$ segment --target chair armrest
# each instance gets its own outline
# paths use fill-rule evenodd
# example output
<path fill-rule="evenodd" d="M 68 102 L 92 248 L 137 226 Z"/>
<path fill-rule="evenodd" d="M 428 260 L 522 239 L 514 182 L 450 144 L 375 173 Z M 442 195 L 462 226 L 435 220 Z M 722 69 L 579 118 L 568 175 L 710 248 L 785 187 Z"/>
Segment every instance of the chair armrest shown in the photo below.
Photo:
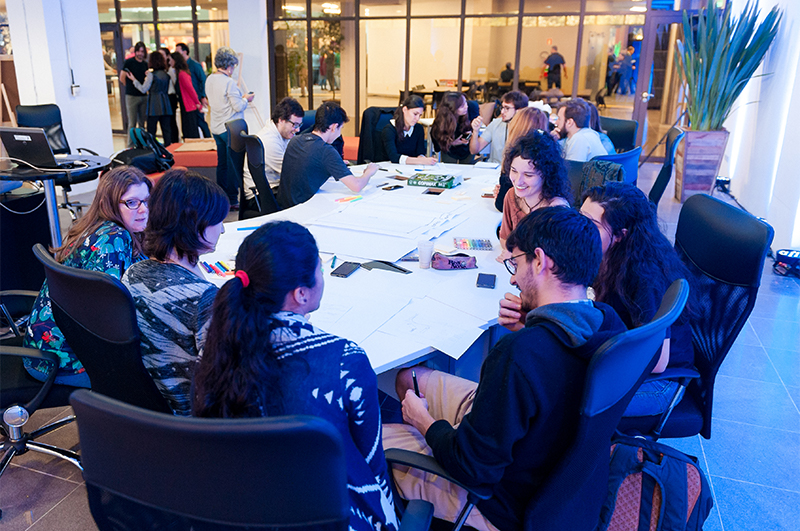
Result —
<path fill-rule="evenodd" d="M 427 501 L 421 500 L 410 500 L 407 505 L 400 525 L 399 531 L 426 531 L 429 529 L 433 515 L 433 505 Z"/>
<path fill-rule="evenodd" d="M 680 368 L 667 368 L 661 373 L 652 374 L 647 377 L 645 381 L 647 382 L 656 381 L 667 379 L 679 379 L 683 378 L 692 379 L 699 378 L 700 376 L 699 372 L 694 369 Z"/>
<path fill-rule="evenodd" d="M 36 299 L 39 293 L 28 290 L 6 290 L 0 292 L 0 318 L 6 321 L 11 331 L 17 337 L 21 337 L 19 325 L 27 322 Z"/>
<path fill-rule="evenodd" d="M 8 355 L 18 357 L 25 357 L 44 360 L 53 364 L 53 368 L 49 373 L 47 378 L 38 392 L 30 401 L 22 406 L 27 412 L 33 412 L 37 410 L 47 395 L 55 380 L 58 371 L 59 363 L 59 358 L 55 353 L 34 349 L 11 346 L 6 346 L 0 345 L 0 356 L 4 356 Z"/>
<path fill-rule="evenodd" d="M 94 156 L 99 156 L 98 153 L 95 152 L 87 148 L 77 148 L 77 150 L 79 153 L 83 153 L 85 152 L 90 154 Z"/>
<path fill-rule="evenodd" d="M 391 464 L 398 464 L 411 467 L 437 475 L 461 487 L 479 499 L 484 500 L 491 498 L 491 490 L 485 487 L 475 487 L 465 485 L 452 477 L 433 457 L 408 450 L 394 448 L 385 449 L 385 454 L 387 461 Z"/>
<path fill-rule="evenodd" d="M 7 296 L 12 297 L 29 297 L 35 300 L 39 293 L 35 291 L 29 290 L 4 290 L 0 292 L 0 299 Z"/>

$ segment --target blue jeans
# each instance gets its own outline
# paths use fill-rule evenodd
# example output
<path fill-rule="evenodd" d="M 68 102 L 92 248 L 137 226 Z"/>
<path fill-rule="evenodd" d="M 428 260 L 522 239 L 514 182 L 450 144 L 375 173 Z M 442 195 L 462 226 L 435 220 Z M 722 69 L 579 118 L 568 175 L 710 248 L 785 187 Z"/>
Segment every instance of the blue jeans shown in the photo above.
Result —
<path fill-rule="evenodd" d="M 227 142 L 228 133 L 227 132 L 218 135 L 214 133 L 213 137 L 216 143 L 217 151 L 217 159 L 216 180 L 220 187 L 222 187 L 229 199 L 231 205 L 236 205 L 239 203 L 238 192 L 238 188 L 234 177 L 229 169 L 234 166 L 228 155 Z"/>
<path fill-rule="evenodd" d="M 634 395 L 623 416 L 628 417 L 659 415 L 667 410 L 679 386 L 678 382 L 670 380 L 658 380 L 643 383 Z"/>

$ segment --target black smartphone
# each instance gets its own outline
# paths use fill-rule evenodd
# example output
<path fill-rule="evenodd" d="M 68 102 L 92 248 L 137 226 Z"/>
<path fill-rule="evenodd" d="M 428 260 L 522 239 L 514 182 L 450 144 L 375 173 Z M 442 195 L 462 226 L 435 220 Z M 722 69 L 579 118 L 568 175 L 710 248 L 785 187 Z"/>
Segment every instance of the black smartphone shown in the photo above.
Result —
<path fill-rule="evenodd" d="M 390 186 L 386 186 L 380 189 L 387 191 L 391 191 L 394 190 L 401 189 L 404 187 L 400 185 L 392 185 Z"/>
<path fill-rule="evenodd" d="M 494 289 L 496 281 L 496 274 L 479 273 L 477 279 L 477 287 L 490 289 Z"/>
<path fill-rule="evenodd" d="M 331 272 L 331 276 L 343 278 L 347 278 L 360 267 L 360 263 L 350 262 L 344 262 Z"/>

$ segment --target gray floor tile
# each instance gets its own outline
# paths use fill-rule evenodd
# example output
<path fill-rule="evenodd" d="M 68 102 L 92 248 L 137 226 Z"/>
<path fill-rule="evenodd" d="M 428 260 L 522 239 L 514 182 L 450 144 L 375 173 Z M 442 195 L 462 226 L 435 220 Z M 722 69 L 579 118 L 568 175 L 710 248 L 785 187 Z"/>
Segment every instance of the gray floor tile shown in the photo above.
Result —
<path fill-rule="evenodd" d="M 724 360 L 718 372 L 718 376 L 722 375 L 749 379 L 774 383 L 780 383 L 780 379 L 764 348 L 760 346 L 746 345 L 737 342 L 733 346 Z"/>
<path fill-rule="evenodd" d="M 800 352 L 776 349 L 765 349 L 767 354 L 784 384 L 788 386 L 800 386 Z"/>
<path fill-rule="evenodd" d="M 21 531 L 26 529 L 44 515 L 60 501 L 77 488 L 78 484 L 12 465 L 0 476 L 0 508 L 3 512 L 0 527 L 5 531 Z"/>
<path fill-rule="evenodd" d="M 796 294 L 792 295 L 768 293 L 760 292 L 757 297 L 756 303 L 750 316 L 798 322 L 800 320 L 800 298 Z"/>
<path fill-rule="evenodd" d="M 796 407 L 800 410 L 800 387 L 787 387 L 788 392 L 794 403 Z"/>
<path fill-rule="evenodd" d="M 794 277 L 786 277 L 775 274 L 772 270 L 772 260 L 768 258 L 765 263 L 759 295 L 763 294 L 768 295 L 768 294 L 791 295 L 796 296 L 800 295 L 800 285 L 796 282 Z"/>
<path fill-rule="evenodd" d="M 709 463 L 709 469 L 712 475 L 789 490 L 800 491 L 800 463 L 798 459 L 798 448 L 800 448 L 800 434 L 786 431 L 717 419 L 713 419 L 711 440 L 701 440 L 704 451 Z"/>
<path fill-rule="evenodd" d="M 759 340 L 764 347 L 795 351 L 800 353 L 800 322 L 795 322 L 761 318 L 757 317 L 751 317 L 748 322 L 751 324 Z"/>
<path fill-rule="evenodd" d="M 85 486 L 80 485 L 31 527 L 28 531 L 50 531 L 54 530 L 65 531 L 93 531 L 97 529 L 89 508 Z"/>
<path fill-rule="evenodd" d="M 724 376 L 719 376 L 716 382 L 713 409 L 713 418 L 742 422 L 759 426 L 781 429 L 800 433 L 800 415 L 797 411 L 783 384 L 777 383 L 770 383 Z"/>
<path fill-rule="evenodd" d="M 748 320 L 743 327 L 735 341 L 735 344 L 741 345 L 754 346 L 762 346 L 761 342 L 749 320 Z"/>
<path fill-rule="evenodd" d="M 731 480 L 714 476 L 713 481 L 723 525 L 725 531 L 742 531 L 763 530 L 778 531 L 782 530 L 791 531 L 797 531 L 800 520 L 800 492 L 793 492 Z"/>

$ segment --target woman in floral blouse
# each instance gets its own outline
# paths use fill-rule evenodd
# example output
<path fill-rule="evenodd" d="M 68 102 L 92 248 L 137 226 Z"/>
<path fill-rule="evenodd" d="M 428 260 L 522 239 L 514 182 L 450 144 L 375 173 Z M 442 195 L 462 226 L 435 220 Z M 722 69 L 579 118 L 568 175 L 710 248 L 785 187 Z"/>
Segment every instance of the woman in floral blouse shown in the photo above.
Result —
<path fill-rule="evenodd" d="M 67 266 L 86 270 L 101 271 L 119 278 L 130 265 L 143 258 L 141 250 L 141 236 L 147 222 L 149 212 L 147 204 L 152 184 L 140 170 L 134 167 L 121 166 L 101 175 L 94 200 L 84 216 L 72 225 L 61 247 L 52 250 L 57 261 Z M 53 318 L 46 280 L 33 307 L 23 346 L 56 353 L 60 359 L 56 383 L 81 387 L 90 387 L 90 382 L 85 370 L 65 341 Z M 52 367 L 48 363 L 25 358 L 25 367 L 34 378 L 44 381 Z"/>

